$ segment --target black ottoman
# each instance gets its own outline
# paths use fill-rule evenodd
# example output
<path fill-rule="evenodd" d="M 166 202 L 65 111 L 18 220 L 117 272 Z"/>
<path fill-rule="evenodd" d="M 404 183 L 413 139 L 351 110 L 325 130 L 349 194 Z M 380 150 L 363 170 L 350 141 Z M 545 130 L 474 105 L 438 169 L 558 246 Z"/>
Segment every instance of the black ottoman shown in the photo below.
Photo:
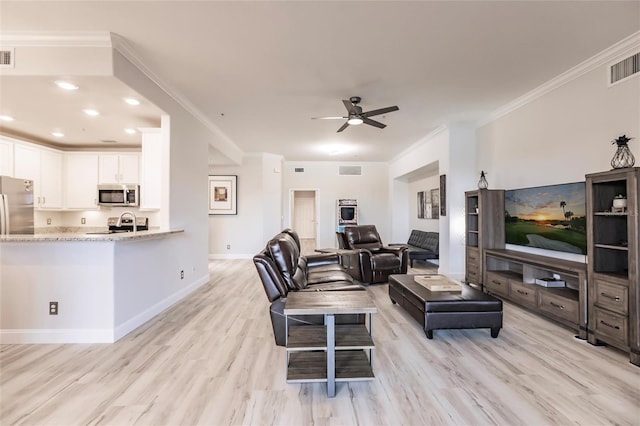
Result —
<path fill-rule="evenodd" d="M 502 325 L 502 301 L 490 295 L 484 293 L 465 284 L 461 284 L 462 292 L 442 291 L 431 291 L 414 281 L 414 275 L 389 275 L 389 295 L 392 302 L 401 306 L 423 326 L 427 338 L 433 339 L 433 330 L 442 329 L 490 328 L 492 337 L 497 338 Z"/>

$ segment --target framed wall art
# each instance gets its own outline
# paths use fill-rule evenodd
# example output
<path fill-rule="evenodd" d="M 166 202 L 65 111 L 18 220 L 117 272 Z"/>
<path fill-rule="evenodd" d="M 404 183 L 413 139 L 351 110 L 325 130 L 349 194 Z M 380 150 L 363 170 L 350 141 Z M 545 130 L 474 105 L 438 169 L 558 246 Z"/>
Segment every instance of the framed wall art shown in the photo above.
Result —
<path fill-rule="evenodd" d="M 439 188 L 437 189 L 432 189 L 430 192 L 431 200 L 431 214 L 430 218 L 434 219 L 438 219 L 439 218 L 440 208 L 440 193 Z"/>
<path fill-rule="evenodd" d="M 210 175 L 208 178 L 209 204 L 209 215 L 237 215 L 237 175 Z"/>

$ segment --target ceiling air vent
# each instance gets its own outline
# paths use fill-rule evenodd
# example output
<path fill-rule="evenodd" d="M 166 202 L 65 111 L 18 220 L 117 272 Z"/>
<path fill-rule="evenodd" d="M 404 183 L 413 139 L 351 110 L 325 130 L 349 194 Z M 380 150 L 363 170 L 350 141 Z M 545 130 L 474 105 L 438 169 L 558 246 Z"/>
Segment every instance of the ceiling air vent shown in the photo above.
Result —
<path fill-rule="evenodd" d="M 0 68 L 13 68 L 14 66 L 14 50 L 12 47 L 11 49 L 3 48 L 4 49 L 0 49 Z"/>
<path fill-rule="evenodd" d="M 115 140 L 100 140 L 100 142 L 108 144 L 114 144 L 118 142 Z"/>
<path fill-rule="evenodd" d="M 612 85 L 616 83 L 640 72 L 640 52 L 639 52 L 623 60 L 611 65 L 610 69 L 610 73 L 609 84 Z"/>
<path fill-rule="evenodd" d="M 304 168 L 300 167 L 296 167 L 295 169 L 294 167 L 294 172 L 297 173 L 302 173 L 304 172 Z"/>
<path fill-rule="evenodd" d="M 362 171 L 361 166 L 339 166 L 339 175 L 356 175 L 358 176 L 362 174 Z"/>

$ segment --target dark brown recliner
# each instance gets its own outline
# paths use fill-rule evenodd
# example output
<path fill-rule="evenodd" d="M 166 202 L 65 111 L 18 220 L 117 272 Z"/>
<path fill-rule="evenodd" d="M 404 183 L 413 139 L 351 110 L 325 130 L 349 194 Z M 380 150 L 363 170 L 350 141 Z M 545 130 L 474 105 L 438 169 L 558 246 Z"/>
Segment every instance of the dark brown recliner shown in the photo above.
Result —
<path fill-rule="evenodd" d="M 392 274 L 406 274 L 408 268 L 409 256 L 407 247 L 399 246 L 390 247 L 384 246 L 375 225 L 357 225 L 355 226 L 346 226 L 344 231 L 347 247 L 348 249 L 357 250 L 360 264 L 360 271 L 363 283 L 380 283 L 388 281 L 388 276 Z"/>
<path fill-rule="evenodd" d="M 299 246 L 295 239 L 297 235 L 292 231 L 286 230 L 270 239 L 264 250 L 254 256 L 253 260 L 267 296 L 271 303 L 270 314 L 274 337 L 277 345 L 284 346 L 286 341 L 285 332 L 285 319 L 283 311 L 288 291 L 326 291 L 365 290 L 362 286 L 354 283 L 352 278 L 339 263 L 339 257 L 335 254 L 320 254 L 307 257 L 300 255 Z M 306 315 L 304 316 L 289 316 L 289 325 L 312 324 L 324 324 L 324 315 Z M 364 322 L 364 315 L 336 315 L 336 324 L 360 324 Z"/>

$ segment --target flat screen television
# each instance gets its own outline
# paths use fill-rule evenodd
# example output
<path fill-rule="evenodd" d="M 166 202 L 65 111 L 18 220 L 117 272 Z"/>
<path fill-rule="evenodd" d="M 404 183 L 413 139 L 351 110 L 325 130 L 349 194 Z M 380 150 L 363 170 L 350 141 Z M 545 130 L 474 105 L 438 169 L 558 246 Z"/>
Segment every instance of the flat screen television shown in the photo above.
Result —
<path fill-rule="evenodd" d="M 585 255 L 587 251 L 586 222 L 586 191 L 585 182 L 570 183 L 537 187 L 509 190 L 505 190 L 505 231 L 506 243 L 510 244 Z"/>

